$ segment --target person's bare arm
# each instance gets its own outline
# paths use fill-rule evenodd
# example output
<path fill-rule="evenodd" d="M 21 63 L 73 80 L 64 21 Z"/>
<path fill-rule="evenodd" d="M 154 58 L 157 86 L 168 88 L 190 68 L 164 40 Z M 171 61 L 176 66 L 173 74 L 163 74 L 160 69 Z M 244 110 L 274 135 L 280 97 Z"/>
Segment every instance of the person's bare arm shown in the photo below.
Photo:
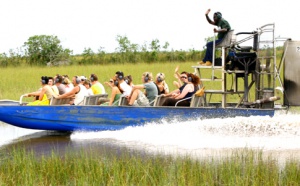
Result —
<path fill-rule="evenodd" d="M 110 97 L 109 106 L 111 106 L 112 105 L 114 100 L 117 93 L 117 89 L 116 88 L 112 88 L 111 99 Z"/>
<path fill-rule="evenodd" d="M 215 33 L 220 32 L 227 32 L 227 28 L 219 29 L 214 28 L 214 31 Z"/>
<path fill-rule="evenodd" d="M 25 94 L 24 96 L 29 97 L 33 97 L 31 96 L 35 97 L 33 96 L 39 96 L 41 92 L 42 91 L 36 91 L 38 92 L 33 92 Z"/>
<path fill-rule="evenodd" d="M 174 98 L 177 99 L 181 99 L 185 97 L 191 90 L 192 92 L 192 86 L 194 85 L 190 84 L 187 84 L 182 91 L 181 94 L 180 94 Z"/>
<path fill-rule="evenodd" d="M 175 69 L 175 74 L 174 75 L 176 79 L 177 77 L 177 81 L 179 85 L 179 86 L 183 86 L 182 85 L 180 78 L 180 75 L 178 71 L 179 71 L 179 67 L 178 65 Z"/>
<path fill-rule="evenodd" d="M 167 94 L 163 94 L 164 97 L 173 97 L 177 96 L 180 92 L 180 91 L 181 90 L 178 89 L 174 90 Z"/>
<path fill-rule="evenodd" d="M 113 87 L 109 82 L 105 82 L 103 83 L 111 88 L 113 88 Z"/>
<path fill-rule="evenodd" d="M 207 20 L 210 24 L 215 25 L 217 24 L 209 18 L 208 14 L 209 14 L 211 10 L 209 9 L 208 9 L 205 14 Z"/>
<path fill-rule="evenodd" d="M 81 87 L 77 86 L 75 87 L 70 91 L 62 95 L 60 95 L 57 97 L 58 99 L 65 98 L 73 97 L 80 89 L 80 88 Z"/>
<path fill-rule="evenodd" d="M 40 92 L 39 97 L 39 101 L 42 101 L 43 99 L 43 97 L 46 91 L 46 88 L 44 86 Z"/>

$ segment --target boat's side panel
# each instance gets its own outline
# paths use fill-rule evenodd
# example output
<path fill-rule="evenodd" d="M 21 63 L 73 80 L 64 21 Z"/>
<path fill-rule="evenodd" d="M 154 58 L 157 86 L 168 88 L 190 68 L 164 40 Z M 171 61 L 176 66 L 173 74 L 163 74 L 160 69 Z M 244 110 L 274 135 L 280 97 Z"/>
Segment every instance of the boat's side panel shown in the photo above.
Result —
<path fill-rule="evenodd" d="M 260 115 L 265 116 L 265 115 L 274 116 L 274 110 L 233 109 L 211 108 L 206 108 L 154 107 L 110 107 L 88 106 L 0 106 L 0 120 L 13 125 L 25 128 L 45 130 L 58 130 L 62 131 L 85 130 L 116 130 L 124 128 L 128 126 L 135 126 L 143 124 L 147 122 L 159 122 L 163 119 L 168 120 L 178 120 L 180 121 L 193 120 L 201 118 L 216 118 L 227 117 Z"/>

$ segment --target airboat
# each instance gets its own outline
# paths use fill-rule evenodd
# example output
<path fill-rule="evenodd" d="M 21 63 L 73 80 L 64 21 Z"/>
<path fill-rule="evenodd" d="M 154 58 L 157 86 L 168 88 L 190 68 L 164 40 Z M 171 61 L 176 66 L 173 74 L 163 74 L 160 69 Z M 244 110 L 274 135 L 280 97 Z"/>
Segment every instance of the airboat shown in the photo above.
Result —
<path fill-rule="evenodd" d="M 83 105 L 77 106 L 65 105 L 62 100 L 56 100 L 53 97 L 49 106 L 28 106 L 20 101 L 4 100 L 0 101 L 0 121 L 16 126 L 24 128 L 43 130 L 68 131 L 87 130 L 97 131 L 108 130 L 119 130 L 129 126 L 133 127 L 153 122 L 158 123 L 164 121 L 180 121 L 199 120 L 207 118 L 217 118 L 261 116 L 273 116 L 276 110 L 285 110 L 292 106 L 299 106 L 300 100 L 298 97 L 300 90 L 300 80 L 299 76 L 300 66 L 300 41 L 294 41 L 288 38 L 276 38 L 274 33 L 275 29 L 275 24 L 268 24 L 250 32 L 241 32 L 234 34 L 234 30 L 229 31 L 221 43 L 214 43 L 214 57 L 212 62 L 212 66 L 205 66 L 197 65 L 192 67 L 201 80 L 200 88 L 205 87 L 204 95 L 200 96 L 195 95 L 191 98 L 191 103 L 190 107 L 161 107 L 165 97 L 157 96 L 152 106 L 138 107 L 126 106 L 126 99 L 121 98 L 118 106 L 101 106 L 94 104 L 98 96 L 90 97 L 86 97 Z M 219 88 L 215 90 L 207 89 L 209 83 L 213 83 L 217 84 Z M 283 49 L 280 61 L 277 61 L 277 55 L 276 50 Z M 277 42 L 284 42 L 283 47 L 278 47 Z M 203 73 L 208 70 L 210 73 Z M 205 74 L 210 74 L 205 78 Z"/>

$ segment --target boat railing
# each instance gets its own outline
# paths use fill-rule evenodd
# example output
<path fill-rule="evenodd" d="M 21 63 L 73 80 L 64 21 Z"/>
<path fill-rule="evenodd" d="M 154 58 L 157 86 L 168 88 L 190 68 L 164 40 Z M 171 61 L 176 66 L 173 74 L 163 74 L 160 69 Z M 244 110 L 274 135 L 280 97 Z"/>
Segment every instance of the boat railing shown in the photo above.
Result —
<path fill-rule="evenodd" d="M 176 102 L 175 107 L 177 107 L 177 105 L 181 102 L 188 100 L 191 100 L 193 98 L 191 97 L 187 97 L 189 98 L 185 98 L 180 100 Z"/>
<path fill-rule="evenodd" d="M 30 96 L 29 96 L 26 94 L 22 95 L 21 94 L 19 101 L 19 105 L 22 105 L 23 106 L 28 104 L 28 102 L 25 102 L 23 101 L 24 97 L 32 97 Z M 48 101 L 50 101 L 50 99 L 45 99 L 47 100 L 43 100 L 39 103 L 41 104 L 46 103 Z"/>
<path fill-rule="evenodd" d="M 23 101 L 23 97 L 25 97 L 25 95 L 21 95 L 20 98 L 19 103 L 20 105 L 24 105 Z"/>
<path fill-rule="evenodd" d="M 203 106 L 205 105 L 205 101 L 203 96 L 201 96 L 201 97 L 194 94 L 193 96 L 183 99 L 180 100 L 176 102 L 175 107 L 177 107 L 180 102 L 188 100 L 191 100 L 190 107 L 200 107 L 201 105 Z"/>
<path fill-rule="evenodd" d="M 85 96 L 83 101 L 83 105 L 98 105 L 98 102 L 100 98 L 107 98 L 108 96 L 108 94 L 97 94 L 95 95 Z"/>

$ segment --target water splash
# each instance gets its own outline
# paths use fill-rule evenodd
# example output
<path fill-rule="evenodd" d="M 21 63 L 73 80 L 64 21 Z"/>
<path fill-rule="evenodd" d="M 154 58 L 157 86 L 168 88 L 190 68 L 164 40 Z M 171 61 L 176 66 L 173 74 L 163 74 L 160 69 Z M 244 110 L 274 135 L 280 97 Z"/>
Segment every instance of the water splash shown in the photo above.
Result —
<path fill-rule="evenodd" d="M 13 140 L 18 138 L 24 136 L 35 133 L 40 131 L 42 130 L 38 130 L 26 129 L 17 127 L 7 124 L 0 122 L 0 128 L 1 126 L 0 135 L 0 147 L 6 144 L 8 144 L 12 142 Z"/>
<path fill-rule="evenodd" d="M 94 139 L 93 140 L 113 139 L 119 145 L 124 145 L 130 148 L 141 149 L 152 151 L 176 152 L 181 151 L 188 153 L 199 151 L 211 150 L 234 149 L 246 148 L 257 149 L 261 149 L 265 151 L 277 151 L 294 150 L 299 151 L 300 147 L 300 114 L 277 114 L 273 117 L 263 116 L 241 117 L 221 119 L 209 119 L 192 121 L 167 123 L 165 120 L 161 124 L 153 123 L 149 123 L 143 126 L 135 127 L 129 127 L 119 131 L 85 132 L 76 132 L 71 135 L 72 142 Z"/>

